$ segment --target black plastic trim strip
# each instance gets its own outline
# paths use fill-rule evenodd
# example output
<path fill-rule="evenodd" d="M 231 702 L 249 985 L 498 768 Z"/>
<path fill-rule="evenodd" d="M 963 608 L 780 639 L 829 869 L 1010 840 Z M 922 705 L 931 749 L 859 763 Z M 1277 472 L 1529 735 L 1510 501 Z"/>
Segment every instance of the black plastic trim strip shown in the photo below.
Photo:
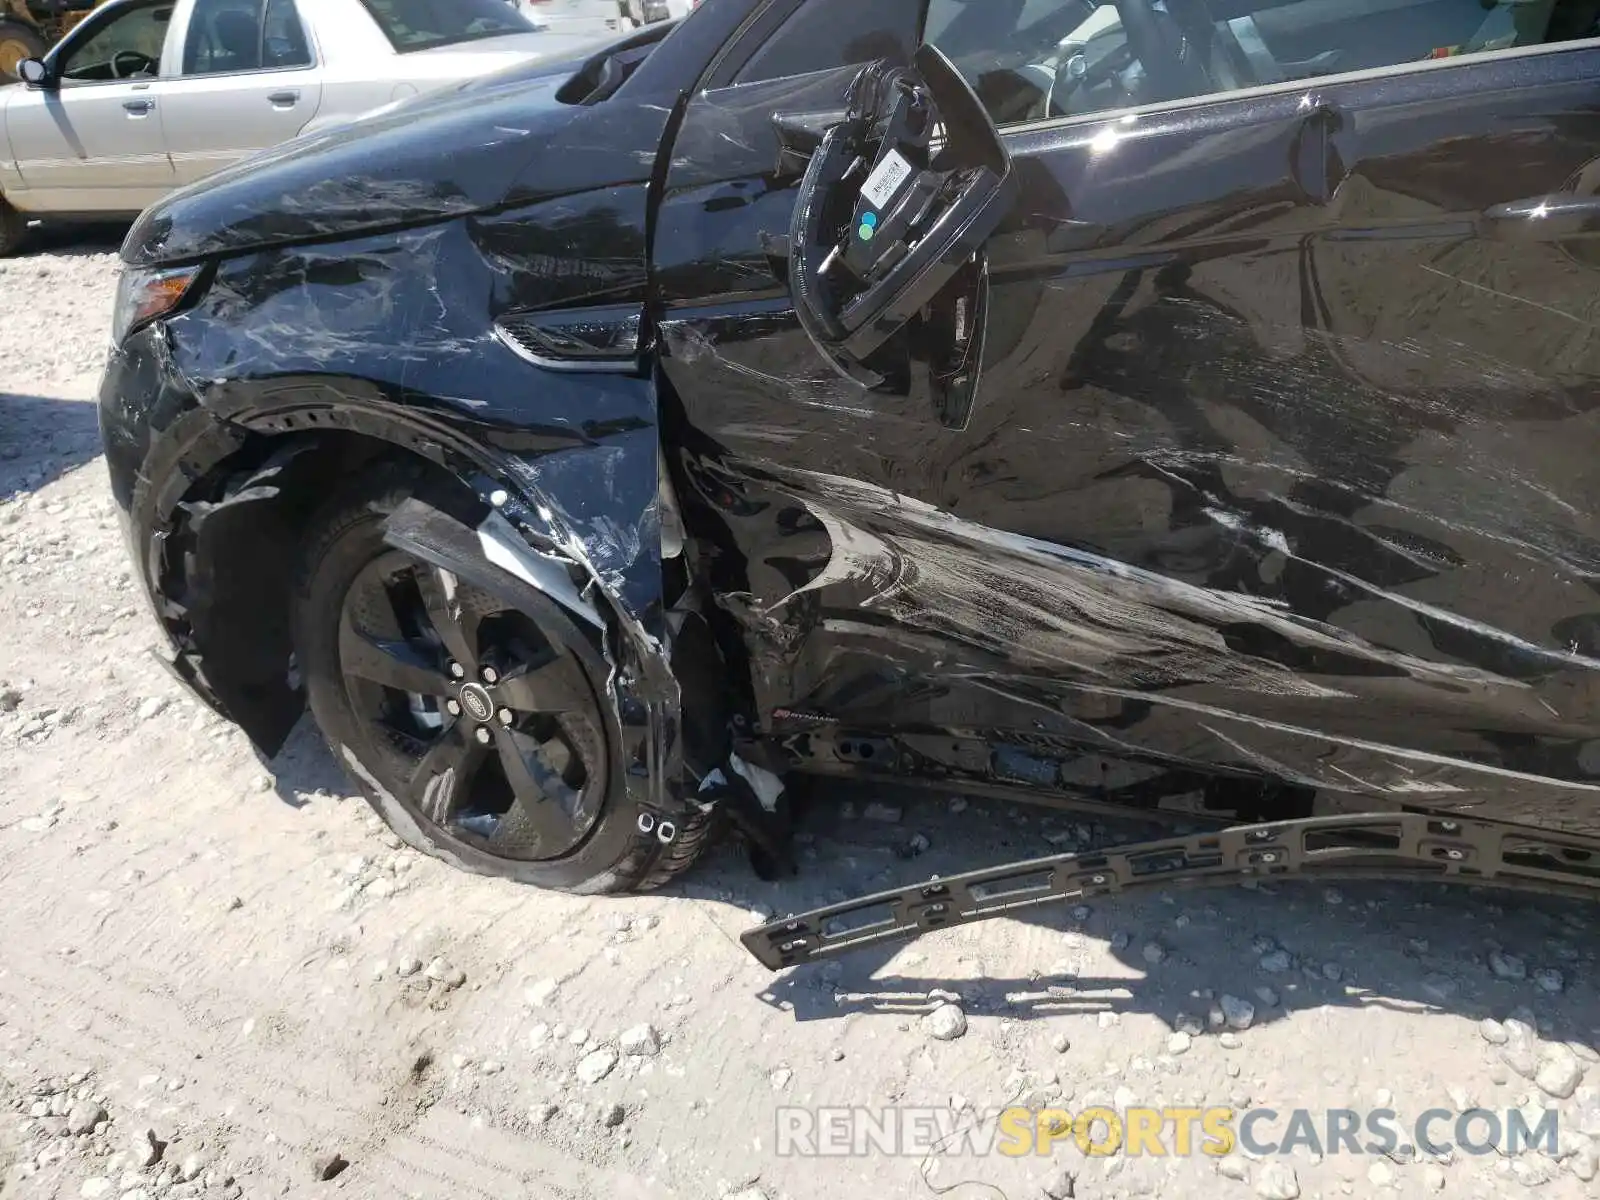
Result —
<path fill-rule="evenodd" d="M 1319 817 L 1231 828 L 1087 853 L 1069 853 L 1013 863 L 888 891 L 777 920 L 741 934 L 742 944 L 772 971 L 842 954 L 880 943 L 1011 914 L 1036 906 L 1126 891 L 1226 884 L 1246 880 L 1361 878 L 1476 884 L 1594 898 L 1600 894 L 1600 838 L 1546 832 L 1519 825 L 1416 813 L 1387 813 Z"/>

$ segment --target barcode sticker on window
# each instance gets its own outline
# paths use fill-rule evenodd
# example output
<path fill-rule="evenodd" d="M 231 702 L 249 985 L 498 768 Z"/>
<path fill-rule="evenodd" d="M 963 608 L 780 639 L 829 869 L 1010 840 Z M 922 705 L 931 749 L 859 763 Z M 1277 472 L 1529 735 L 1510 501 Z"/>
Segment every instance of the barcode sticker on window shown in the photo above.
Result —
<path fill-rule="evenodd" d="M 896 151 L 890 151 L 869 177 L 862 190 L 863 197 L 876 209 L 884 209 L 913 172 L 909 162 Z"/>

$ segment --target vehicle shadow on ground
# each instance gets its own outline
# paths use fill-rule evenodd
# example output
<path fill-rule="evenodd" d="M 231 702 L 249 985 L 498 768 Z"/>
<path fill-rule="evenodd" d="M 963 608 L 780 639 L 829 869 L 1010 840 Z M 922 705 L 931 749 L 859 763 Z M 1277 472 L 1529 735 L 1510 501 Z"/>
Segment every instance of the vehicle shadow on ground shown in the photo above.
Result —
<path fill-rule="evenodd" d="M 32 227 L 24 243 L 12 257 L 12 261 L 25 260 L 33 255 L 48 254 L 54 257 L 86 256 L 117 252 L 131 227 L 130 221 L 58 225 L 42 224 Z"/>
<path fill-rule="evenodd" d="M 315 723 L 307 716 L 302 716 L 277 755 L 269 760 L 256 755 L 271 774 L 275 797 L 292 808 L 304 808 L 318 795 L 351 795 L 356 788 L 334 758 Z"/>
<path fill-rule="evenodd" d="M 0 391 L 0 499 L 31 493 L 98 456 L 101 451 L 96 405 L 87 402 Z"/>
<path fill-rule="evenodd" d="M 1305 1009 L 1346 1007 L 1446 1013 L 1476 1021 L 1530 1009 L 1546 1039 L 1600 1043 L 1600 990 L 1594 985 L 1593 908 L 1580 901 L 1445 884 L 1265 882 L 1256 885 L 1141 892 L 1040 906 L 1005 918 L 1027 927 L 997 952 L 986 949 L 987 921 L 917 941 L 894 940 L 835 959 L 776 972 L 758 994 L 761 1001 L 802 1021 L 835 1020 L 862 1013 L 920 1016 L 950 994 L 969 1012 L 1025 1021 L 1056 1016 L 1151 1014 L 1175 1029 L 1188 1017 L 1204 1022 L 1225 994 L 1250 1003 L 1252 1026 L 1268 1025 Z M 841 818 L 838 803 L 808 813 L 798 879 L 761 883 L 738 854 L 724 850 L 680 886 L 680 892 L 783 915 L 891 887 L 1073 849 L 1066 835 L 1088 833 L 1088 849 L 1165 836 L 1149 823 L 1111 823 L 1004 802 L 973 800 L 958 814 L 941 797 L 908 796 L 900 822 Z M 954 946 L 961 972 L 916 972 L 929 957 L 949 964 Z M 919 833 L 931 846 L 908 860 L 907 845 Z M 1037 958 L 1018 970 L 1019 954 Z M 867 811 L 855 790 L 854 811 Z"/>

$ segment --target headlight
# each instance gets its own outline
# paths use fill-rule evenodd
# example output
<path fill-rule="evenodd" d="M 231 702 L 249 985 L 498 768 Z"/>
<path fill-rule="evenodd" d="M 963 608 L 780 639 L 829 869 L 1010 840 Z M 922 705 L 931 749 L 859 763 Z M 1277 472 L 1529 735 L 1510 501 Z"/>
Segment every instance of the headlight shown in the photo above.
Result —
<path fill-rule="evenodd" d="M 114 345 L 119 346 L 136 330 L 154 320 L 173 311 L 180 305 L 203 268 L 196 265 L 177 268 L 154 270 L 125 267 L 119 280 L 113 317 L 112 338 Z"/>

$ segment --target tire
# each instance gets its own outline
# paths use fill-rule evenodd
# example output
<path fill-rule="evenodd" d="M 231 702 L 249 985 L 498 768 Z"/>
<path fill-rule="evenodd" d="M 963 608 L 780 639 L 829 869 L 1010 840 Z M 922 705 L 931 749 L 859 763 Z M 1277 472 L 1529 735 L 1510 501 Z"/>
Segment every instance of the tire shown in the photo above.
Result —
<path fill-rule="evenodd" d="M 0 200 L 0 258 L 7 257 L 17 252 L 27 239 L 27 225 L 26 218 L 1 197 Z"/>
<path fill-rule="evenodd" d="M 593 638 L 552 603 L 538 613 L 514 609 L 384 544 L 384 521 L 404 500 L 422 495 L 445 511 L 460 511 L 459 498 L 441 491 L 421 469 L 384 465 L 332 497 L 311 520 L 294 586 L 292 621 L 295 653 L 312 713 L 335 757 L 393 832 L 416 849 L 468 871 L 559 890 L 593 894 L 658 888 L 688 869 L 711 838 L 712 813 L 681 820 L 670 844 L 640 829 L 640 811 L 628 794 L 619 727 L 606 697 L 609 666 Z M 452 664 L 464 661 L 464 679 L 452 674 Z"/>
<path fill-rule="evenodd" d="M 37 29 L 21 21 L 11 18 L 0 18 L 0 85 L 18 82 L 17 64 L 24 58 L 39 58 L 48 52 L 49 43 Z"/>

